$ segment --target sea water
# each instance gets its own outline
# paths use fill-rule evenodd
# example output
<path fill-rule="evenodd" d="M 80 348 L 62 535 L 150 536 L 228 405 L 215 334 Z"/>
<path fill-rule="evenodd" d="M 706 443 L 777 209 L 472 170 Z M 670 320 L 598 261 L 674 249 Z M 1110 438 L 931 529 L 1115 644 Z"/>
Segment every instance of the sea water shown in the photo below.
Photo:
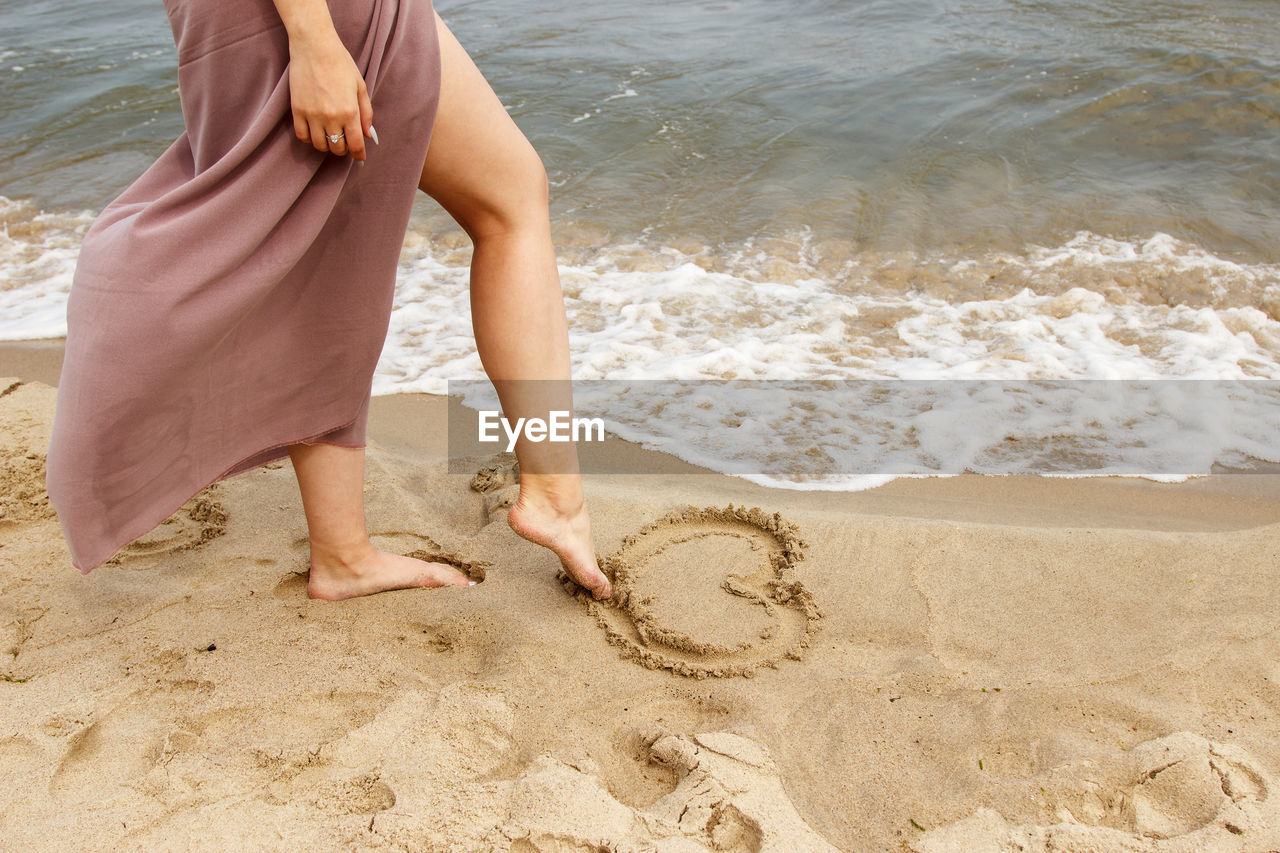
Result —
<path fill-rule="evenodd" d="M 515 0 L 442 1 L 437 6 L 547 164 L 576 377 L 586 380 L 1218 380 L 1280 380 L 1280 16 L 1258 0 L 1147 3 L 1136 0 L 743 0 L 550 4 Z M 155 0 L 55 3 L 4 3 L 0 50 L 0 339 L 59 337 L 79 240 L 93 215 L 181 133 L 171 34 Z M 374 385 L 375 394 L 447 391 L 448 381 L 483 378 L 471 335 L 467 290 L 469 243 L 447 216 L 425 197 L 416 207 L 401 262 L 395 310 Z M 762 482 L 813 488 L 858 488 L 884 479 L 843 473 L 763 474 L 805 434 L 875 448 L 882 458 L 989 460 L 1007 436 L 975 447 L 973 431 L 956 427 L 922 446 L 918 429 L 876 429 L 835 404 L 752 418 L 749 437 L 730 411 L 718 431 L 694 410 L 654 401 L 669 421 L 640 416 L 618 433 L 657 447 L 682 424 L 706 437 L 695 461 L 739 473 L 744 452 Z M 1213 461 L 1276 460 L 1274 384 L 1259 381 L 1252 418 L 1204 429 L 1181 473 L 1204 473 Z M 1066 437 L 1059 459 L 1085 449 L 1108 456 L 1088 471 L 1143 470 L 1142 450 L 1165 445 L 1183 419 L 1115 416 L 1104 429 Z M 1007 470 L 1036 470 L 1045 449 Z"/>

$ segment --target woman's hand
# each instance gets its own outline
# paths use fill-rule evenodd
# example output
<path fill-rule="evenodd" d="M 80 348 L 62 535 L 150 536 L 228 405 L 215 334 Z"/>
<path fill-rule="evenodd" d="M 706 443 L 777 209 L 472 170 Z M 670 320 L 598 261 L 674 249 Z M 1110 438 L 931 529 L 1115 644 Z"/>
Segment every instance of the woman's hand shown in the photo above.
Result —
<path fill-rule="evenodd" d="M 351 56 L 337 35 L 324 0 L 275 0 L 289 36 L 290 63 L 289 80 L 292 112 L 296 137 L 320 150 L 342 156 L 350 153 L 356 161 L 366 160 L 365 137 L 372 134 L 372 107 L 365 83 Z M 343 133 L 343 139 L 331 143 L 328 136 Z"/>

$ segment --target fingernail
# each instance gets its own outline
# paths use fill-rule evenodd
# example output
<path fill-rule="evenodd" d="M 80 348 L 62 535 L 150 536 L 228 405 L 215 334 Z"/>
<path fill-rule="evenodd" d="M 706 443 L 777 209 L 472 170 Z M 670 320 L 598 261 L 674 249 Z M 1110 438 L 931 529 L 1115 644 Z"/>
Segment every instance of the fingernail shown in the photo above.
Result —
<path fill-rule="evenodd" d="M 370 124 L 370 135 L 374 143 L 380 145 L 378 135 L 374 126 Z"/>

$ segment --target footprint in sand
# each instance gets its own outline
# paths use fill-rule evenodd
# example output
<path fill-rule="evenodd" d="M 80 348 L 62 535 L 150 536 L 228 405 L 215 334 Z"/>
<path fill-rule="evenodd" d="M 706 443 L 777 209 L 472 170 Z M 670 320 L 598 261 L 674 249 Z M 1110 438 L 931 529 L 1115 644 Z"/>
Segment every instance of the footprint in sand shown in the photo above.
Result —
<path fill-rule="evenodd" d="M 428 562 L 437 562 L 452 566 L 477 583 L 484 581 L 488 569 L 492 568 L 492 563 L 478 560 L 469 560 L 445 549 L 431 538 L 415 533 L 404 531 L 388 531 L 369 535 L 376 548 Z"/>
<path fill-rule="evenodd" d="M 168 519 L 148 533 L 123 547 L 120 553 L 107 562 L 121 563 L 133 557 L 171 554 L 200 547 L 213 539 L 225 534 L 229 514 L 220 502 L 215 500 L 219 490 L 219 483 L 207 487 L 192 498 Z"/>
<path fill-rule="evenodd" d="M 600 564 L 614 583 L 615 595 L 608 602 L 595 602 L 561 572 L 564 586 L 588 604 L 611 643 L 620 647 L 625 656 L 647 667 L 693 677 L 751 676 L 760 666 L 772 666 L 785 658 L 799 659 L 809 645 L 822 614 L 814 598 L 794 576 L 795 566 L 803 559 L 803 544 L 794 525 L 775 514 L 730 505 L 726 508 L 689 508 L 666 515 L 625 540 L 620 551 Z"/>
<path fill-rule="evenodd" d="M 396 796 L 392 788 L 383 781 L 377 773 L 367 773 L 347 779 L 339 779 L 320 786 L 308 798 L 309 806 L 327 814 L 375 814 L 391 808 L 396 805 Z"/>
<path fill-rule="evenodd" d="M 496 455 L 476 472 L 470 484 L 472 490 L 482 494 L 484 501 L 484 512 L 483 523 L 487 524 L 497 520 L 496 515 L 514 504 L 519 495 L 519 464 L 513 453 L 502 453 Z"/>
<path fill-rule="evenodd" d="M 160 739 L 161 724 L 145 711 L 134 709 L 124 712 L 114 709 L 91 721 L 66 738 L 63 753 L 49 779 L 48 793 L 56 797 L 74 796 L 79 792 L 98 790 L 116 791 L 142 778 L 155 762 L 150 759 L 157 753 L 155 746 Z M 105 799 L 109 795 L 102 793 L 97 796 Z"/>
<path fill-rule="evenodd" d="M 776 766 L 761 745 L 728 731 L 687 735 L 658 733 L 646 735 L 648 761 L 667 767 L 678 780 L 673 790 L 645 808 L 635 809 L 616 800 L 597 776 L 543 754 L 513 786 L 507 818 L 497 831 L 507 844 L 490 843 L 490 849 L 533 851 L 589 850 L 651 850 L 675 853 L 758 853 L 762 851 L 787 851 L 791 853 L 835 853 L 836 849 L 806 823 L 789 799 Z"/>
<path fill-rule="evenodd" d="M 1030 853 L 1095 850 L 1166 851 L 1268 850 L 1280 837 L 1280 804 L 1270 797 L 1271 782 L 1249 754 L 1237 747 L 1210 741 L 1190 732 L 1179 732 L 1141 744 L 1109 761 L 1086 761 L 1060 766 L 1033 781 L 1059 821 L 1051 826 L 1012 825 L 993 809 L 981 809 L 961 821 L 928 831 L 912 848 L 920 853 L 953 851 L 1018 849 Z"/>

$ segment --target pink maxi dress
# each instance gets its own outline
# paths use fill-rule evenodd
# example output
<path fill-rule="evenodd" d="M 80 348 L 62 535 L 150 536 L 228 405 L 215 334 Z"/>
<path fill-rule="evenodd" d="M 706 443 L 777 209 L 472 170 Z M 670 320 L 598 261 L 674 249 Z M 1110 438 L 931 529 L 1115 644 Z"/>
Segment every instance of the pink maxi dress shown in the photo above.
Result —
<path fill-rule="evenodd" d="M 139 178 L 101 212 L 85 236 L 68 302 L 66 347 L 47 462 L 46 486 L 76 567 L 85 574 L 164 521 L 204 487 L 284 457 L 291 442 L 364 446 L 372 375 L 387 333 L 399 256 L 438 104 L 440 76 L 439 49 L 431 0 L 329 0 L 336 29 L 366 80 L 382 145 L 370 145 L 367 164 L 317 151 L 294 137 L 288 86 L 288 39 L 272 0 L 164 0 L 177 48 L 179 90 L 186 131 Z"/>

